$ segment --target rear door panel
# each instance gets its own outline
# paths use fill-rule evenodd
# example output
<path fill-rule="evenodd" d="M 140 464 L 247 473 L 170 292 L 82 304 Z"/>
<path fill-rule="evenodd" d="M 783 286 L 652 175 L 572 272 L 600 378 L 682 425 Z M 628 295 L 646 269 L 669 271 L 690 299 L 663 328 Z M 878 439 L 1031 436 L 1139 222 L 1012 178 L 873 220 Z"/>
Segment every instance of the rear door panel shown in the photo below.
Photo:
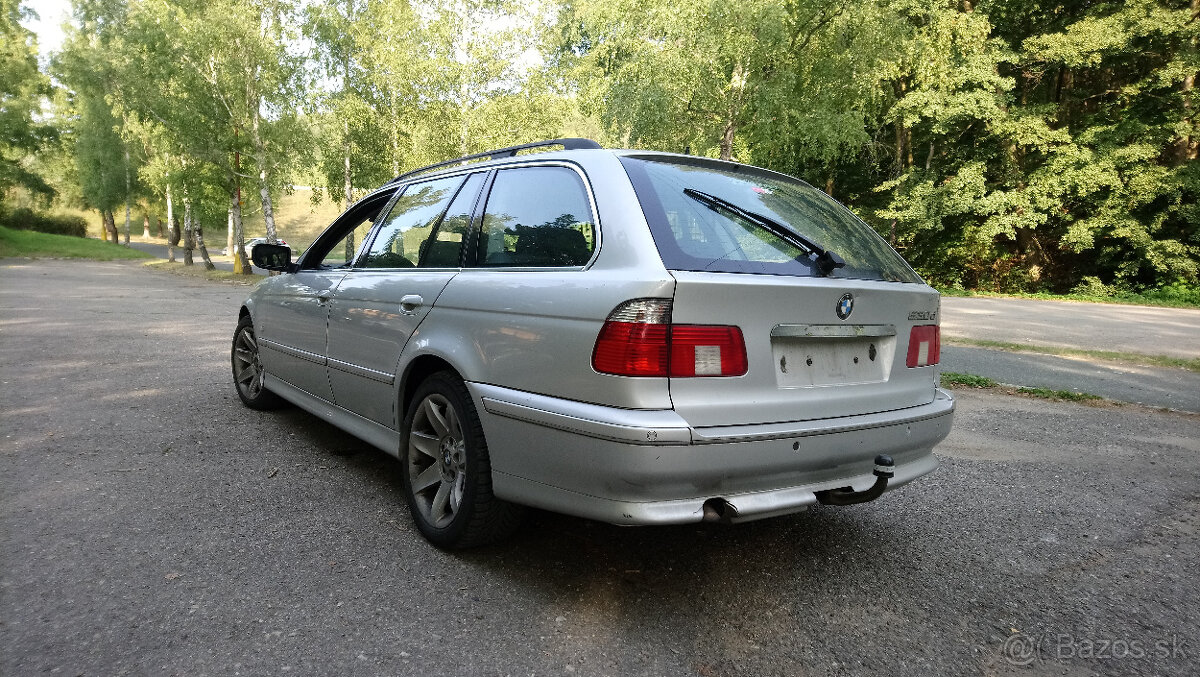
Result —
<path fill-rule="evenodd" d="M 398 428 L 395 389 L 395 376 L 400 354 L 408 340 L 428 313 L 449 281 L 457 274 L 457 270 L 433 270 L 410 269 L 378 271 L 357 270 L 348 274 L 333 294 L 330 303 L 328 355 L 330 384 L 337 404 L 360 415 L 393 428 Z"/>

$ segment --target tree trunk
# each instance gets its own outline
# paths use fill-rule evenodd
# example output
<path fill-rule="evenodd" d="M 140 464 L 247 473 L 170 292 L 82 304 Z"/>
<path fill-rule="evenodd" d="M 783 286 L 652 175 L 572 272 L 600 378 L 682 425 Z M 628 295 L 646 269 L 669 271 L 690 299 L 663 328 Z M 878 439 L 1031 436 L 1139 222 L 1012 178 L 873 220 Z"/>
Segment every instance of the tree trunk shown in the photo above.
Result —
<path fill-rule="evenodd" d="M 112 210 L 104 210 L 102 216 L 106 233 L 105 239 L 110 240 L 114 243 L 119 243 L 119 237 L 117 227 L 115 221 L 115 216 Z"/>
<path fill-rule="evenodd" d="M 191 200 L 185 188 L 184 195 L 184 226 L 183 231 L 184 261 L 184 265 L 189 266 L 194 265 L 193 256 L 193 251 L 195 247 L 194 224 Z"/>
<path fill-rule="evenodd" d="M 1195 129 L 1193 104 L 1192 99 L 1195 83 L 1196 73 L 1192 72 L 1185 75 L 1181 88 L 1183 122 L 1189 132 L 1181 136 L 1175 143 L 1175 165 L 1181 165 L 1189 161 L 1197 159 L 1200 142 L 1191 132 Z M 1191 14 L 1194 20 L 1200 12 L 1200 0 L 1191 0 L 1190 7 Z M 1190 41 L 1190 51 L 1195 53 L 1197 49 L 1198 39 L 1194 33 Z"/>
<path fill-rule="evenodd" d="M 235 258 L 234 266 L 236 271 L 237 265 L 236 256 L 233 254 L 235 241 L 234 240 L 234 233 L 232 208 L 227 210 L 227 223 L 226 246 L 226 251 Z"/>
<path fill-rule="evenodd" d="M 150 221 L 149 217 L 148 212 L 143 212 L 143 239 L 151 239 L 150 225 Z"/>
<path fill-rule="evenodd" d="M 747 75 L 744 66 L 740 60 L 735 65 L 730 80 L 730 92 L 722 138 L 720 144 L 720 159 L 730 161 L 733 157 L 732 152 L 735 136 L 738 128 L 737 116 L 742 106 L 742 101 Z"/>
<path fill-rule="evenodd" d="M 393 87 L 390 95 L 391 99 L 390 122 L 391 131 L 392 159 L 392 175 L 397 177 L 400 173 L 400 142 L 399 119 L 397 96 Z"/>
<path fill-rule="evenodd" d="M 911 156 L 911 151 L 906 152 L 905 144 L 911 138 L 902 118 L 898 118 L 895 123 L 895 144 L 894 163 L 896 176 L 903 175 L 907 167 L 904 160 Z M 907 88 L 906 82 L 902 79 L 892 83 L 897 105 L 905 97 Z"/>
<path fill-rule="evenodd" d="M 729 161 L 732 160 L 732 152 L 733 144 L 737 128 L 737 125 L 730 114 L 726 121 L 720 145 L 720 159 Z"/>
<path fill-rule="evenodd" d="M 157 237 L 161 239 L 165 237 L 163 225 L 163 220 L 161 216 L 156 215 Z"/>
<path fill-rule="evenodd" d="M 260 114 L 258 108 L 259 103 L 256 97 L 252 112 L 252 139 L 254 146 L 254 153 L 257 166 L 259 183 L 259 191 L 266 231 L 267 242 L 273 244 L 277 243 L 277 232 L 269 186 L 270 170 L 264 141 L 262 137 L 260 126 Z M 251 274 L 251 270 L 247 266 L 246 273 Z"/>
<path fill-rule="evenodd" d="M 174 212 L 173 205 L 172 189 L 170 183 L 168 183 L 165 192 L 167 216 L 168 235 L 167 239 L 168 251 L 168 262 L 175 262 L 175 247 L 179 244 L 181 235 L 177 218 Z"/>
<path fill-rule="evenodd" d="M 125 205 L 124 236 L 124 245 L 128 246 L 130 242 L 131 210 L 130 202 L 132 195 L 132 183 L 130 161 L 128 147 L 125 145 L 124 152 L 125 184 Z"/>
<path fill-rule="evenodd" d="M 468 114 L 469 110 L 467 103 L 468 89 L 465 83 L 465 76 L 463 76 L 463 82 L 460 86 L 459 117 L 460 115 L 459 136 L 460 156 L 464 156 L 468 154 L 469 150 L 469 132 L 470 134 Z"/>
<path fill-rule="evenodd" d="M 351 160 L 350 156 L 351 146 L 349 138 L 348 125 L 345 132 L 343 188 L 345 202 L 343 207 L 348 209 L 353 202 L 352 176 L 351 169 Z M 345 260 L 350 261 L 354 254 L 356 248 L 354 231 L 350 231 L 345 241 Z"/>
<path fill-rule="evenodd" d="M 194 229 L 196 244 L 201 254 L 206 270 L 216 270 L 215 266 L 212 262 L 204 241 L 202 227 L 198 221 L 194 225 Z"/>
<path fill-rule="evenodd" d="M 231 253 L 234 257 L 234 273 L 249 275 L 253 274 L 252 267 L 246 257 L 244 244 L 245 243 L 243 217 L 240 202 L 240 185 L 234 176 L 235 187 L 231 195 L 231 204 L 229 212 L 230 218 L 230 228 L 232 235 Z"/>

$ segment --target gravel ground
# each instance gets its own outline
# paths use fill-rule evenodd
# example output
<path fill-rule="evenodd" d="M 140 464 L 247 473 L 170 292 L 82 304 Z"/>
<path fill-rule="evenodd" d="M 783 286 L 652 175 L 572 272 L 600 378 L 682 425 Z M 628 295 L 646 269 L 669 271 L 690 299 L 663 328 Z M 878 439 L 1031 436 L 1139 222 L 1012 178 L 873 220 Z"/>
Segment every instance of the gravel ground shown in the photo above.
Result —
<path fill-rule="evenodd" d="M 145 675 L 911 675 L 1194 675 L 1200 650 L 1200 417 L 1130 406 L 1088 406 L 961 391 L 955 429 L 938 451 L 944 464 L 934 475 L 867 505 L 833 508 L 733 527 L 622 528 L 538 512 L 509 543 L 453 555 L 428 546 L 411 527 L 399 489 L 399 467 L 391 458 L 293 408 L 266 414 L 242 408 L 229 382 L 228 345 L 244 287 L 217 285 L 148 271 L 133 263 L 0 261 L 0 670 L 0 674 Z"/>

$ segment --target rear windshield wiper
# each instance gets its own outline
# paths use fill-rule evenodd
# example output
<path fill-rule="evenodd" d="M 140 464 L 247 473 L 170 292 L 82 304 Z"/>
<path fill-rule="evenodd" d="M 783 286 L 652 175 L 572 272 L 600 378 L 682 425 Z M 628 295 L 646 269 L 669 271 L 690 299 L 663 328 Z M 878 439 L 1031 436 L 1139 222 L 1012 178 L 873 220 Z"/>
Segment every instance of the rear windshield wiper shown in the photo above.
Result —
<path fill-rule="evenodd" d="M 829 276 L 834 269 L 845 267 L 845 261 L 833 251 L 824 249 L 812 241 L 775 220 L 744 208 L 716 196 L 690 188 L 684 188 L 683 193 L 719 213 L 723 211 L 730 213 L 765 229 L 777 236 L 799 246 L 806 251 L 805 255 L 822 276 Z"/>

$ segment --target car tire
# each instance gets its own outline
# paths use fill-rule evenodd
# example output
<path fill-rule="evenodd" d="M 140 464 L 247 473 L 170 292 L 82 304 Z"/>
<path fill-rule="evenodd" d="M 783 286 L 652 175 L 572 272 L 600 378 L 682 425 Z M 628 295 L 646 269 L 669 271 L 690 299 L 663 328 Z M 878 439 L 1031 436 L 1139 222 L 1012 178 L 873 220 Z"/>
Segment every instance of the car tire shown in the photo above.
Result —
<path fill-rule="evenodd" d="M 443 371 L 431 375 L 418 386 L 404 419 L 403 436 L 406 442 L 402 460 L 402 479 L 406 499 L 418 530 L 433 544 L 443 549 L 460 549 L 488 544 L 505 538 L 518 528 L 525 512 L 524 508 L 496 498 L 492 492 L 490 457 L 481 424 L 471 397 L 463 381 L 455 374 Z"/>
<path fill-rule="evenodd" d="M 278 407 L 284 402 L 279 396 L 265 388 L 264 383 L 265 371 L 261 363 L 259 349 L 252 319 L 249 315 L 244 315 L 240 320 L 235 331 L 231 351 L 231 363 L 235 387 L 242 402 L 248 407 L 258 410 L 270 410 Z"/>

